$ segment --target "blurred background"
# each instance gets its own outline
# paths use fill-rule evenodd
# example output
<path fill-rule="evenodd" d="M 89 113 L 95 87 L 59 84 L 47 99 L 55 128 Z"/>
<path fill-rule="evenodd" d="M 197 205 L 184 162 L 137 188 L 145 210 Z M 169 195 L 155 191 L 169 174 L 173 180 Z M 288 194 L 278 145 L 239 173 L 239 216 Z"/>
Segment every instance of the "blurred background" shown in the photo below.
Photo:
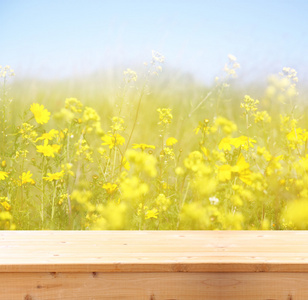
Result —
<path fill-rule="evenodd" d="M 0 65 L 10 65 L 15 71 L 17 78 L 60 79 L 90 76 L 98 72 L 109 73 L 130 68 L 138 70 L 144 62 L 151 60 L 151 51 L 156 50 L 165 56 L 164 72 L 172 74 L 184 74 L 191 79 L 210 86 L 214 81 L 215 76 L 220 76 L 229 54 L 234 55 L 242 67 L 237 71 L 239 84 L 265 84 L 268 75 L 280 72 L 283 67 L 290 67 L 298 71 L 299 86 L 304 86 L 308 79 L 308 39 L 307 35 L 308 23 L 308 1 L 304 0 L 287 1 L 283 0 L 234 1 L 222 0 L 215 1 L 199 0 L 186 1 L 176 0 L 153 1 L 135 0 L 128 1 L 122 0 L 109 1 L 89 0 L 55 0 L 51 1 L 35 0 L 0 0 Z"/>
<path fill-rule="evenodd" d="M 166 225 L 164 229 L 180 229 L 180 215 L 183 210 L 188 224 L 184 229 L 295 229 L 288 217 L 279 221 L 283 209 L 291 200 L 301 200 L 291 208 L 290 219 L 300 229 L 307 229 L 308 209 L 308 181 L 307 176 L 308 130 L 308 0 L 108 0 L 0 0 L 0 111 L 0 170 L 2 174 L 0 190 L 12 200 L 12 215 L 19 229 L 71 229 L 88 228 L 98 215 L 103 215 L 101 229 L 114 218 L 119 225 L 127 217 L 138 225 L 137 229 L 158 229 L 163 220 Z M 104 204 L 104 208 L 93 211 L 90 204 L 76 208 L 76 227 L 72 227 L 66 203 L 76 195 L 76 203 L 90 203 L 89 190 L 95 204 Z M 126 150 L 140 147 L 131 158 L 132 167 L 127 176 L 122 172 L 128 155 Z M 143 63 L 152 61 L 152 49 L 166 57 L 160 73 L 160 59 L 146 67 Z M 140 170 L 156 170 L 154 164 L 157 158 L 158 177 L 146 177 Z M 152 226 L 146 227 L 146 206 L 154 211 Z M 165 214 L 160 212 L 167 198 L 173 203 Z M 129 215 L 121 208 L 127 192 Z M 139 151 L 145 151 L 156 158 L 147 160 Z M 60 178 L 48 180 L 48 190 L 44 174 Z M 11 72 L 5 65 L 10 65 L 15 71 L 16 76 L 10 78 Z M 10 210 L 10 205 L 3 201 L 0 209 Z M 210 205 L 211 199 L 216 199 L 218 210 Z M 155 221 L 157 207 L 162 217 Z M 177 140 L 177 144 L 166 142 L 169 138 Z M 34 118 L 44 118 L 44 122 L 37 123 Z M 11 215 L 6 211 L 6 220 L 11 220 Z M 150 196 L 145 196 L 148 183 Z M 120 203 L 119 209 L 115 209 L 114 202 Z M 72 169 L 77 176 L 69 176 Z M 23 188 L 24 176 L 28 178 Z M 165 200 L 158 200 L 162 194 Z"/>

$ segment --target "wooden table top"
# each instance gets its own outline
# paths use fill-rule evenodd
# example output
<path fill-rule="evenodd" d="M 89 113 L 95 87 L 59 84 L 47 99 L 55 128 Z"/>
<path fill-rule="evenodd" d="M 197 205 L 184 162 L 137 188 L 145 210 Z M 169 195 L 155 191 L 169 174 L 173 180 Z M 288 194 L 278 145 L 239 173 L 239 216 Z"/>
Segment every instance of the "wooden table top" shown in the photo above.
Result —
<path fill-rule="evenodd" d="M 157 272 L 308 272 L 308 231 L 0 231 L 0 272 Z"/>

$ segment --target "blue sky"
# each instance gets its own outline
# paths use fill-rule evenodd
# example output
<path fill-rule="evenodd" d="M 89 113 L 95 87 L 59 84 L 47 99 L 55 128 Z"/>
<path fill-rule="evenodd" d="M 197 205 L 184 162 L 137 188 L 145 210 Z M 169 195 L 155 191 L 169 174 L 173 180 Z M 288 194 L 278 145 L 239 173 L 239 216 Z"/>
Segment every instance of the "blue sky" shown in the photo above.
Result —
<path fill-rule="evenodd" d="M 215 1 L 190 1 L 170 0 L 160 1 L 132 0 L 128 1 L 68 0 L 25 0 L 0 0 L 0 65 L 12 65 L 18 77 L 28 75 L 47 78 L 71 76 L 90 73 L 98 69 L 109 69 L 115 67 L 132 68 L 150 60 L 152 50 L 160 51 L 166 58 L 166 67 L 194 74 L 197 80 L 210 83 L 216 75 L 220 75 L 229 53 L 235 55 L 241 65 L 240 78 L 248 82 L 262 78 L 269 74 L 278 72 L 285 66 L 293 67 L 298 71 L 299 81 L 308 82 L 308 59 L 307 55 L 308 43 L 308 1 L 303 0 L 287 1 L 282 0 L 234 1 L 221 0 Z"/>

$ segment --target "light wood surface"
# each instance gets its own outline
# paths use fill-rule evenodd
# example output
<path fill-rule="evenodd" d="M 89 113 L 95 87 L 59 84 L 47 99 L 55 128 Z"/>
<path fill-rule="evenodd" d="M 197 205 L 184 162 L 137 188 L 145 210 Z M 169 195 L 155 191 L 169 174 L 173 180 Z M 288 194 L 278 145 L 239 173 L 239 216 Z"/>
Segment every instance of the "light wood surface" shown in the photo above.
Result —
<path fill-rule="evenodd" d="M 144 274 L 140 273 L 90 273 L 0 273 L 0 284 L 1 290 L 0 299 L 7 300 L 56 300 L 60 299 L 71 300 L 175 300 L 308 300 L 308 277 L 306 273 L 280 273 L 273 274 L 267 273 L 148 273 Z"/>
<path fill-rule="evenodd" d="M 290 273 L 308 272 L 308 231 L 302 231 L 1 231 L 0 236 L 0 272 L 73 272 L 140 272 L 144 273 L 163 272 L 284 272 Z"/>

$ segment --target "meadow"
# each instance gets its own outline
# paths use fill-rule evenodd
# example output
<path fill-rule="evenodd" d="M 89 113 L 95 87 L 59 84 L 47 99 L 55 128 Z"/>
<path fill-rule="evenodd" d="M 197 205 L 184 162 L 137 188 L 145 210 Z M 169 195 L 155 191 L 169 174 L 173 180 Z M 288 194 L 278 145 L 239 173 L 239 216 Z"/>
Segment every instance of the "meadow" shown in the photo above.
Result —
<path fill-rule="evenodd" d="M 308 229 L 308 155 L 307 151 L 308 123 L 305 119 L 307 108 L 297 89 L 298 80 L 296 70 L 285 67 L 280 73 L 269 76 L 267 87 L 256 96 L 231 87 L 240 63 L 230 54 L 222 76 L 215 78 L 215 83 L 208 88 L 185 77 L 174 80 L 171 74 L 164 76 L 164 56 L 153 51 L 152 59 L 144 65 L 143 71 L 124 70 L 122 77 L 110 82 L 93 78 L 52 82 L 33 82 L 25 79 L 19 80 L 10 66 L 0 66 L 0 229 L 13 230 L 183 230 L 273 230 Z"/>

